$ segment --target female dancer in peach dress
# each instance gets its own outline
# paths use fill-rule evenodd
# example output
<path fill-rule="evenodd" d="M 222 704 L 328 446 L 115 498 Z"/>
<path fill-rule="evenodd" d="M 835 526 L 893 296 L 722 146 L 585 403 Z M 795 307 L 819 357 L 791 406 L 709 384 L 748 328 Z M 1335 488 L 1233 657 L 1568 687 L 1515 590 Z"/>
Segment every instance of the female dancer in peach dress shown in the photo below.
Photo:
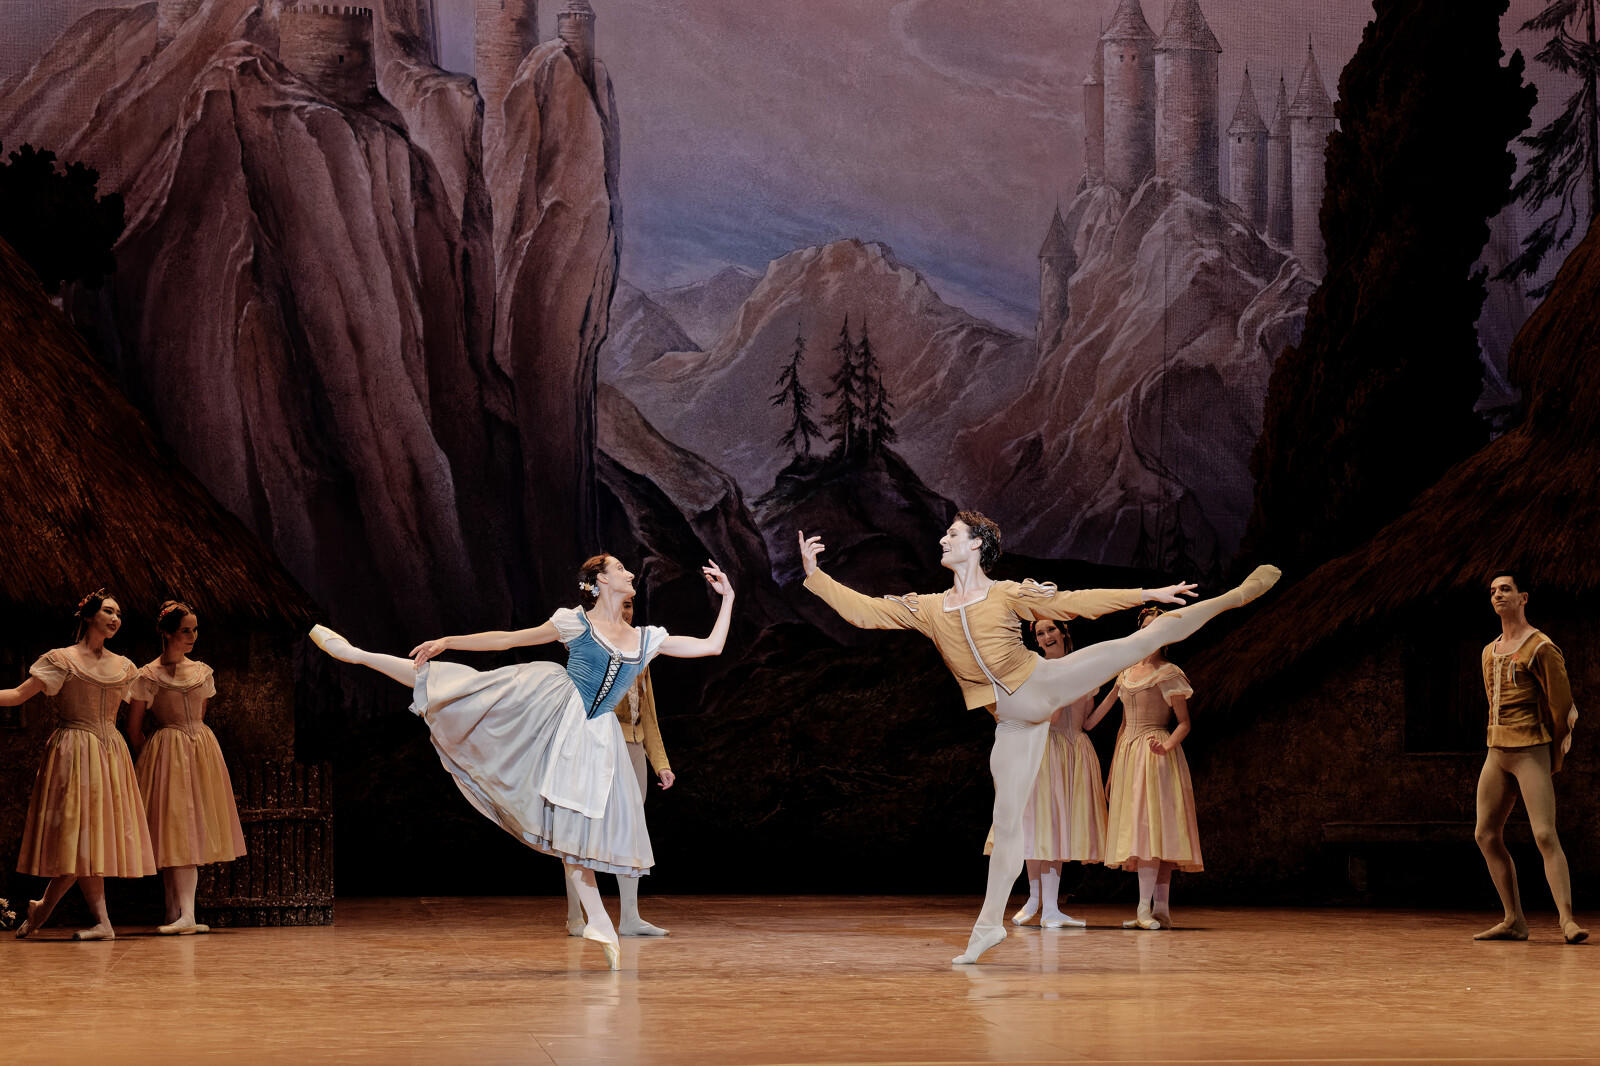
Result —
<path fill-rule="evenodd" d="M 132 687 L 128 733 L 140 751 L 136 770 L 165 892 L 165 923 L 157 928 L 162 935 L 206 933 L 210 927 L 195 921 L 195 898 L 199 864 L 230 861 L 245 853 L 245 844 L 228 770 L 215 736 L 202 720 L 209 700 L 217 695 L 211 667 L 187 658 L 199 634 L 197 615 L 187 604 L 167 600 L 158 612 L 157 627 L 162 639 L 162 655 L 141 669 Z M 147 740 L 143 728 L 147 712 L 157 725 Z"/>
<path fill-rule="evenodd" d="M 1100 762 L 1082 725 L 1094 704 L 1092 692 L 1067 705 L 1052 714 L 1044 760 L 1023 814 L 1024 855 L 1029 887 L 1029 900 L 1012 917 L 1013 924 L 1024 925 L 1036 917 L 1043 928 L 1083 927 L 1086 923 L 1060 911 L 1059 896 L 1063 862 L 1098 863 L 1102 862 L 1107 810 Z M 1064 621 L 1041 618 L 1033 623 L 1034 637 L 1045 660 L 1062 658 L 1074 649 Z M 984 854 L 992 854 L 993 829 Z"/>
<path fill-rule="evenodd" d="M 48 740 L 31 796 L 17 868 L 19 873 L 51 878 L 42 898 L 28 902 L 27 916 L 16 935 L 21 938 L 42 927 L 72 884 L 80 885 L 96 924 L 73 934 L 74 940 L 112 940 L 115 936 L 106 910 L 104 877 L 144 877 L 155 873 L 152 845 L 128 747 L 116 727 L 116 716 L 138 671 L 131 661 L 103 646 L 122 626 L 118 602 L 102 589 L 83 598 L 76 607 L 77 633 L 74 645 L 45 653 L 31 666 L 29 679 L 16 689 L 0 690 L 0 706 L 17 706 L 41 692 L 52 698 L 59 724 Z"/>
<path fill-rule="evenodd" d="M 1158 929 L 1171 925 L 1170 882 L 1174 869 L 1197 873 L 1203 869 L 1191 775 L 1180 744 L 1191 730 L 1187 702 L 1193 691 L 1182 670 L 1166 660 L 1162 648 L 1118 674 L 1117 682 L 1084 726 L 1089 730 L 1103 718 L 1116 698 L 1122 701 L 1124 718 L 1113 757 L 1107 787 L 1109 806 L 1106 834 L 1106 865 L 1138 872 L 1139 899 L 1135 918 L 1123 923 L 1125 928 Z M 1157 609 L 1146 609 L 1139 618 L 1141 630 L 1163 613 Z M 1174 715 L 1178 724 L 1167 729 Z"/>

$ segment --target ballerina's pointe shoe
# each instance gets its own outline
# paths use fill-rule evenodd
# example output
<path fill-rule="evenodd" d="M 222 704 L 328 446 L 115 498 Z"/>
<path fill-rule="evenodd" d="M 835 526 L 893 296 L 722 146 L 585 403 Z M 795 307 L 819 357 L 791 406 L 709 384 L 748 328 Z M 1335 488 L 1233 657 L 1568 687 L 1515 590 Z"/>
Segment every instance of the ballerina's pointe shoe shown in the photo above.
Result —
<path fill-rule="evenodd" d="M 17 939 L 25 939 L 35 929 L 34 914 L 36 909 L 43 900 L 34 900 L 26 902 L 27 917 L 17 930 L 15 935 Z"/>
<path fill-rule="evenodd" d="M 334 658 L 343 661 L 347 659 L 348 650 L 352 647 L 347 639 L 324 625 L 318 624 L 312 627 L 308 634 L 309 638 L 319 649 Z"/>
<path fill-rule="evenodd" d="M 1584 942 L 1589 936 L 1588 930 L 1579 926 L 1574 920 L 1563 927 L 1563 934 L 1566 944 L 1578 944 Z"/>
<path fill-rule="evenodd" d="M 582 934 L 583 938 L 599 943 L 603 948 L 609 969 L 615 971 L 620 969 L 620 947 L 616 940 L 605 937 L 590 927 L 586 926 Z"/>
<path fill-rule="evenodd" d="M 1008 936 L 1003 928 L 998 926 L 991 929 L 983 929 L 975 928 L 972 933 L 966 951 L 952 960 L 954 965 L 967 965 L 976 963 L 982 955 L 1002 942 Z"/>
<path fill-rule="evenodd" d="M 191 921 L 186 922 L 180 921 L 173 923 L 157 926 L 157 932 L 161 935 L 191 935 L 209 933 L 209 926 Z"/>
<path fill-rule="evenodd" d="M 76 941 L 110 941 L 116 939 L 113 930 L 87 929 L 74 932 L 72 939 Z"/>
<path fill-rule="evenodd" d="M 1026 904 L 1014 913 L 1010 919 L 1013 924 L 1019 926 L 1025 926 L 1038 917 L 1039 912 L 1036 904 Z"/>
<path fill-rule="evenodd" d="M 1069 915 L 1059 913 L 1044 915 L 1041 920 L 1041 926 L 1048 929 L 1073 928 L 1084 928 L 1087 924 L 1085 920 L 1075 918 Z"/>

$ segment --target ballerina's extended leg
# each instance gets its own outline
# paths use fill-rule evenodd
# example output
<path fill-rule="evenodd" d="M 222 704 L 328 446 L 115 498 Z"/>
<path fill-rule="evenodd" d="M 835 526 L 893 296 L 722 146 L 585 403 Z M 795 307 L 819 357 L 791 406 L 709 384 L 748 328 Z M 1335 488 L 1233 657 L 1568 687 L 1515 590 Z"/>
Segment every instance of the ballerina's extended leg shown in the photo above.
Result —
<path fill-rule="evenodd" d="M 333 658 L 346 662 L 369 667 L 408 687 L 414 687 L 416 679 L 416 671 L 411 660 L 387 654 L 366 651 L 351 644 L 347 639 L 325 626 L 315 625 L 308 635 L 315 645 Z"/>

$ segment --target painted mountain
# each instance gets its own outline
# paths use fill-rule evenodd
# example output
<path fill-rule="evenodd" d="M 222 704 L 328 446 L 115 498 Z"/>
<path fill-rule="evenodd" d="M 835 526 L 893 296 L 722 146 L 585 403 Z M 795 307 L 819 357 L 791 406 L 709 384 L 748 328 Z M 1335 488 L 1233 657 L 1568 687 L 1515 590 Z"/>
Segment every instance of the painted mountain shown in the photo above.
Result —
<path fill-rule="evenodd" d="M 590 548 L 596 518 L 593 379 L 615 277 L 616 114 L 604 65 L 594 63 L 591 85 L 560 41 L 531 47 L 506 92 L 503 127 L 487 139 L 474 82 L 419 60 L 415 37 L 379 31 L 367 80 L 334 77 L 312 63 L 292 65 L 278 5 L 209 0 L 157 49 L 155 4 L 97 12 L 81 20 L 0 96 L 0 142 L 36 144 L 99 169 L 103 188 L 125 196 L 128 218 L 113 288 L 72 298 L 70 307 L 190 469 L 267 543 L 351 636 L 396 643 L 421 634 L 523 617 L 564 598 L 572 562 Z"/>

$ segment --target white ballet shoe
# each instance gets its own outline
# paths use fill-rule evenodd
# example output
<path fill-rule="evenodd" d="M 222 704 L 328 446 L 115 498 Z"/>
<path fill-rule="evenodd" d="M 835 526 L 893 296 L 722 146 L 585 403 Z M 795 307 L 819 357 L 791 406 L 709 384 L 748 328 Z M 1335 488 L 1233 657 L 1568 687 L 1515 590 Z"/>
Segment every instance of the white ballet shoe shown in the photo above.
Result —
<path fill-rule="evenodd" d="M 997 926 L 988 929 L 974 928 L 965 952 L 951 960 L 954 965 L 967 965 L 976 963 L 982 955 L 1005 940 L 1008 933 L 1001 927 Z"/>
<path fill-rule="evenodd" d="M 664 937 L 670 935 L 670 931 L 645 921 L 641 918 L 634 918 L 630 919 L 623 919 L 618 928 L 619 935 L 626 937 Z"/>
<path fill-rule="evenodd" d="M 1038 904 L 1030 900 L 1022 906 L 1010 919 L 1014 925 L 1023 926 L 1027 924 L 1038 915 Z"/>
<path fill-rule="evenodd" d="M 354 647 L 346 638 L 324 625 L 318 624 L 312 627 L 308 634 L 309 638 L 319 649 L 332 657 L 341 661 L 349 661 L 347 652 Z"/>
<path fill-rule="evenodd" d="M 1085 920 L 1078 919 L 1066 914 L 1058 912 L 1053 914 L 1046 914 L 1041 917 L 1041 927 L 1051 929 L 1057 929 L 1069 927 L 1076 928 L 1084 928 L 1087 924 Z"/>
<path fill-rule="evenodd" d="M 617 941 L 604 936 L 586 925 L 582 933 L 583 938 L 599 943 L 603 948 L 609 969 L 615 971 L 620 969 L 620 947 Z"/>
<path fill-rule="evenodd" d="M 1136 917 L 1125 921 L 1121 924 L 1124 929 L 1138 929 L 1151 931 L 1163 928 L 1160 922 L 1153 918 Z"/>

